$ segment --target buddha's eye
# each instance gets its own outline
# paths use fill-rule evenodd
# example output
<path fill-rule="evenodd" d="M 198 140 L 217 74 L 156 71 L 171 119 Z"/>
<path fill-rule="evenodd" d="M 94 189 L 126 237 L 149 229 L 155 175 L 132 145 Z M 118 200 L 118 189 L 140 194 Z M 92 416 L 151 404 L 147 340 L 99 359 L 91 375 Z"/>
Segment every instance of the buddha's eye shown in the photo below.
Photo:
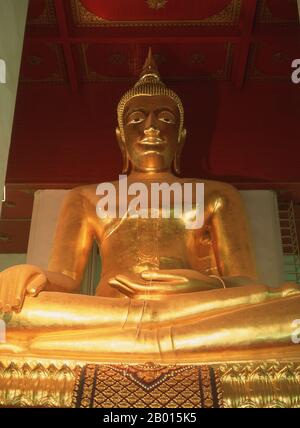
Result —
<path fill-rule="evenodd" d="M 140 112 L 134 112 L 128 116 L 127 120 L 127 124 L 137 124 L 142 122 L 145 118 L 145 117 L 144 113 Z"/>
<path fill-rule="evenodd" d="M 159 120 L 166 123 L 173 124 L 176 122 L 175 116 L 170 112 L 166 111 L 162 112 L 161 112 L 158 117 Z"/>

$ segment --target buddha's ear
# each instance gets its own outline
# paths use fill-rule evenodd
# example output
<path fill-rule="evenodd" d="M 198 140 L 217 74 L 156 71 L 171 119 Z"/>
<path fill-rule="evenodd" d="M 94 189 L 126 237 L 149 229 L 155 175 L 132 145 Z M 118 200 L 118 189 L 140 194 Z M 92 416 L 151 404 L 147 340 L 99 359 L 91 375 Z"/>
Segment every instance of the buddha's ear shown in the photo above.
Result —
<path fill-rule="evenodd" d="M 183 128 L 181 132 L 181 135 L 179 136 L 179 140 L 178 142 L 181 147 L 181 151 L 184 145 L 186 140 L 186 136 L 187 132 L 185 128 Z"/>
<path fill-rule="evenodd" d="M 127 174 L 129 171 L 129 160 L 127 151 L 124 139 L 123 138 L 120 130 L 119 127 L 116 127 L 116 137 L 121 151 L 122 159 L 123 163 L 122 174 Z"/>
<path fill-rule="evenodd" d="M 118 143 L 120 144 L 118 145 L 123 144 L 124 144 L 124 140 L 121 134 L 120 128 L 117 126 L 115 130 Z"/>
<path fill-rule="evenodd" d="M 182 150 L 185 143 L 186 137 L 186 130 L 187 129 L 183 128 L 179 137 L 178 144 L 174 159 L 173 164 L 174 172 L 178 175 L 180 175 L 180 163 Z"/>

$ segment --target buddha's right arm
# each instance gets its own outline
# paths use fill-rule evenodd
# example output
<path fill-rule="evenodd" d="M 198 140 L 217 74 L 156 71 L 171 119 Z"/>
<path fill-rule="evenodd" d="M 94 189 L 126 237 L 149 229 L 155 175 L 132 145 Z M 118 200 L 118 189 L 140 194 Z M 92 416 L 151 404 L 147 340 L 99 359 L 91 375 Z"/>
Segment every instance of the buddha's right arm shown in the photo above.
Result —
<path fill-rule="evenodd" d="M 44 270 L 37 266 L 31 265 L 21 265 L 13 266 L 0 273 L 0 311 L 6 312 L 17 311 L 21 311 L 26 295 L 37 296 L 41 290 L 48 291 L 72 293 L 79 293 L 81 280 L 93 239 L 92 229 L 89 224 L 89 218 L 80 189 L 75 189 L 70 191 L 65 199 L 58 221 L 57 228 L 54 240 L 51 258 L 48 266 L 48 270 Z"/>
<path fill-rule="evenodd" d="M 44 271 L 45 275 L 47 279 L 46 285 L 43 289 L 43 291 L 59 292 L 74 293 L 78 292 L 80 287 L 80 282 L 79 284 L 74 280 L 70 277 L 66 275 L 60 273 L 48 271 Z"/>
<path fill-rule="evenodd" d="M 0 312 L 10 312 L 14 311 L 19 312 L 22 308 L 26 296 L 36 297 L 41 291 L 50 291 L 73 292 L 76 285 L 72 279 L 64 275 L 53 272 L 47 272 L 34 265 L 25 264 L 23 265 L 17 265 L 6 269 L 0 273 Z"/>

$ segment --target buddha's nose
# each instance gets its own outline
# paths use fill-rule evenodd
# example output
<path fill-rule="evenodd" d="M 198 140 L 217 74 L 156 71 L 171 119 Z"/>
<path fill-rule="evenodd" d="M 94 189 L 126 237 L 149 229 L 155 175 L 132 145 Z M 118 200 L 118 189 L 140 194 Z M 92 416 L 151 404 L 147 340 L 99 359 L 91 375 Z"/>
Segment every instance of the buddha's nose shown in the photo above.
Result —
<path fill-rule="evenodd" d="M 144 123 L 144 129 L 151 132 L 159 132 L 159 127 L 157 121 L 157 119 L 154 113 L 155 112 L 149 112 Z"/>
<path fill-rule="evenodd" d="M 158 137 L 160 133 L 160 130 L 152 126 L 151 126 L 146 129 L 144 129 L 144 132 L 145 136 L 152 137 Z"/>

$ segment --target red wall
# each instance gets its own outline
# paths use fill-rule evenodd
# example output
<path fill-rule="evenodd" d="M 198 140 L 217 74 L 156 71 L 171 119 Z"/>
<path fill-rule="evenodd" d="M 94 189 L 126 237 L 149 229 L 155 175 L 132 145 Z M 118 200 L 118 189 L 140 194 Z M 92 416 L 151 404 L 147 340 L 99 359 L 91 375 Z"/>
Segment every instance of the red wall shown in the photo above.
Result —
<path fill-rule="evenodd" d="M 242 90 L 235 89 L 231 83 L 211 81 L 194 82 L 170 85 L 182 98 L 185 106 L 188 135 L 182 161 L 182 171 L 185 176 L 202 176 L 237 182 L 260 182 L 264 181 L 289 182 L 300 182 L 300 87 L 288 82 L 268 81 L 270 82 L 248 81 Z M 123 93 L 131 84 L 91 84 L 83 86 L 77 94 L 72 93 L 67 86 L 60 85 L 22 84 L 19 89 L 11 149 L 6 183 L 60 183 L 97 182 L 115 178 L 121 169 L 121 159 L 114 135 L 116 123 L 116 104 Z"/>

